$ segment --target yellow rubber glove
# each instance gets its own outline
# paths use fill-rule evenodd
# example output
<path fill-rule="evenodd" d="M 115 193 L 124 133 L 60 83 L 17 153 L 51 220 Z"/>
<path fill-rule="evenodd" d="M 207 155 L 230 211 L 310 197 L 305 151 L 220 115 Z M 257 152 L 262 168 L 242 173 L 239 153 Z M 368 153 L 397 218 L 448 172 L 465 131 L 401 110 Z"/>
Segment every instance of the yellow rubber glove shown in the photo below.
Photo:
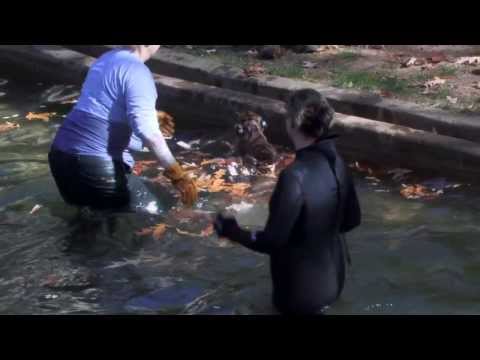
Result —
<path fill-rule="evenodd" d="M 164 137 L 167 138 L 173 137 L 175 130 L 175 125 L 173 119 L 173 117 L 167 113 L 163 111 L 157 111 L 157 117 L 160 125 L 160 129 Z"/>
<path fill-rule="evenodd" d="M 181 199 L 184 204 L 188 206 L 192 206 L 196 202 L 198 198 L 198 192 L 197 187 L 194 180 L 188 176 L 188 175 L 182 168 L 178 163 L 174 163 L 174 164 L 165 170 L 164 174 L 167 178 L 171 180 L 173 186 L 179 191 L 181 195 Z"/>

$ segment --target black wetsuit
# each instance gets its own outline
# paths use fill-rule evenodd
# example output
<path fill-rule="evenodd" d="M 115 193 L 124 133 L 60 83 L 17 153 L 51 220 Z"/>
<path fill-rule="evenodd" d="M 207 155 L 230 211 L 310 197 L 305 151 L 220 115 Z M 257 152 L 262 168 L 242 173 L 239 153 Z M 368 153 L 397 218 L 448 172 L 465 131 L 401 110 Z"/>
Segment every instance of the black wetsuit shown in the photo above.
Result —
<path fill-rule="evenodd" d="M 342 235 L 360 224 L 360 208 L 353 182 L 342 159 L 337 152 L 332 137 L 327 137 L 306 148 L 297 151 L 296 160 L 281 173 L 270 202 L 270 215 L 264 230 L 256 233 L 256 239 L 244 230 L 236 240 L 250 249 L 270 255 L 271 272 L 273 284 L 273 302 L 281 313 L 307 314 L 319 313 L 325 306 L 329 305 L 339 297 L 344 285 L 347 252 Z"/>

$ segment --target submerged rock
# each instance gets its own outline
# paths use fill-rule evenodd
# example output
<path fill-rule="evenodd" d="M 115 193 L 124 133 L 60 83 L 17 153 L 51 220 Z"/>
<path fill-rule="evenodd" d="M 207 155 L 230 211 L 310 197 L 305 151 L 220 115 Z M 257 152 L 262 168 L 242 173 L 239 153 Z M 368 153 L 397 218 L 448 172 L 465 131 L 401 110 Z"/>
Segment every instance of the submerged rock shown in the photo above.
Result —
<path fill-rule="evenodd" d="M 179 284 L 172 286 L 155 291 L 142 296 L 136 297 L 127 302 L 125 308 L 127 311 L 140 312 L 179 312 L 188 305 L 198 298 L 204 293 L 204 289 L 198 285 L 184 284 Z"/>
<path fill-rule="evenodd" d="M 63 270 L 53 274 L 48 275 L 46 279 L 41 285 L 50 289 L 61 290 L 81 290 L 89 288 L 94 286 L 98 280 L 96 276 L 88 270 L 84 269 L 76 269 L 72 270 Z"/>

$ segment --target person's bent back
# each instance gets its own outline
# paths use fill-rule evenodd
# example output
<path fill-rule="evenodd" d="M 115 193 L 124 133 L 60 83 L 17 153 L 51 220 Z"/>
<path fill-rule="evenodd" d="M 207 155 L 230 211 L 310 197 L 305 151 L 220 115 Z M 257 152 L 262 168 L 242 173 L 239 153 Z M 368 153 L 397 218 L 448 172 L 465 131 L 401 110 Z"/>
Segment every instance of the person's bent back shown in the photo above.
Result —
<path fill-rule="evenodd" d="M 130 150 L 141 150 L 146 145 L 156 157 L 160 165 L 166 169 L 165 174 L 180 192 L 184 203 L 191 205 L 196 201 L 197 193 L 195 184 L 182 169 L 173 156 L 160 130 L 156 110 L 157 93 L 152 74 L 144 63 L 158 50 L 159 45 L 131 45 L 108 52 L 99 58 L 91 67 L 82 88 L 81 95 L 75 107 L 68 115 L 58 132 L 52 144 L 49 159 L 51 170 L 61 194 L 66 202 L 76 205 L 97 208 L 114 208 L 127 206 L 135 192 L 130 190 L 126 174 L 130 173 L 134 163 Z"/>

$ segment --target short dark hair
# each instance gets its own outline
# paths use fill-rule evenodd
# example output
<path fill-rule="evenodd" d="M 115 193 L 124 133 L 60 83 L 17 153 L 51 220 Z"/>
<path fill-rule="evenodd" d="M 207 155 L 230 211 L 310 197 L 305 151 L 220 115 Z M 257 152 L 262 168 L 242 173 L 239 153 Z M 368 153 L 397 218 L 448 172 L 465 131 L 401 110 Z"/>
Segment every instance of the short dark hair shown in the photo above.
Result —
<path fill-rule="evenodd" d="M 334 117 L 334 111 L 324 96 L 317 91 L 312 89 L 302 89 L 294 92 L 289 98 L 287 102 L 287 109 L 294 126 L 298 128 L 306 135 L 312 137 L 317 138 L 328 133 L 332 121 Z"/>

